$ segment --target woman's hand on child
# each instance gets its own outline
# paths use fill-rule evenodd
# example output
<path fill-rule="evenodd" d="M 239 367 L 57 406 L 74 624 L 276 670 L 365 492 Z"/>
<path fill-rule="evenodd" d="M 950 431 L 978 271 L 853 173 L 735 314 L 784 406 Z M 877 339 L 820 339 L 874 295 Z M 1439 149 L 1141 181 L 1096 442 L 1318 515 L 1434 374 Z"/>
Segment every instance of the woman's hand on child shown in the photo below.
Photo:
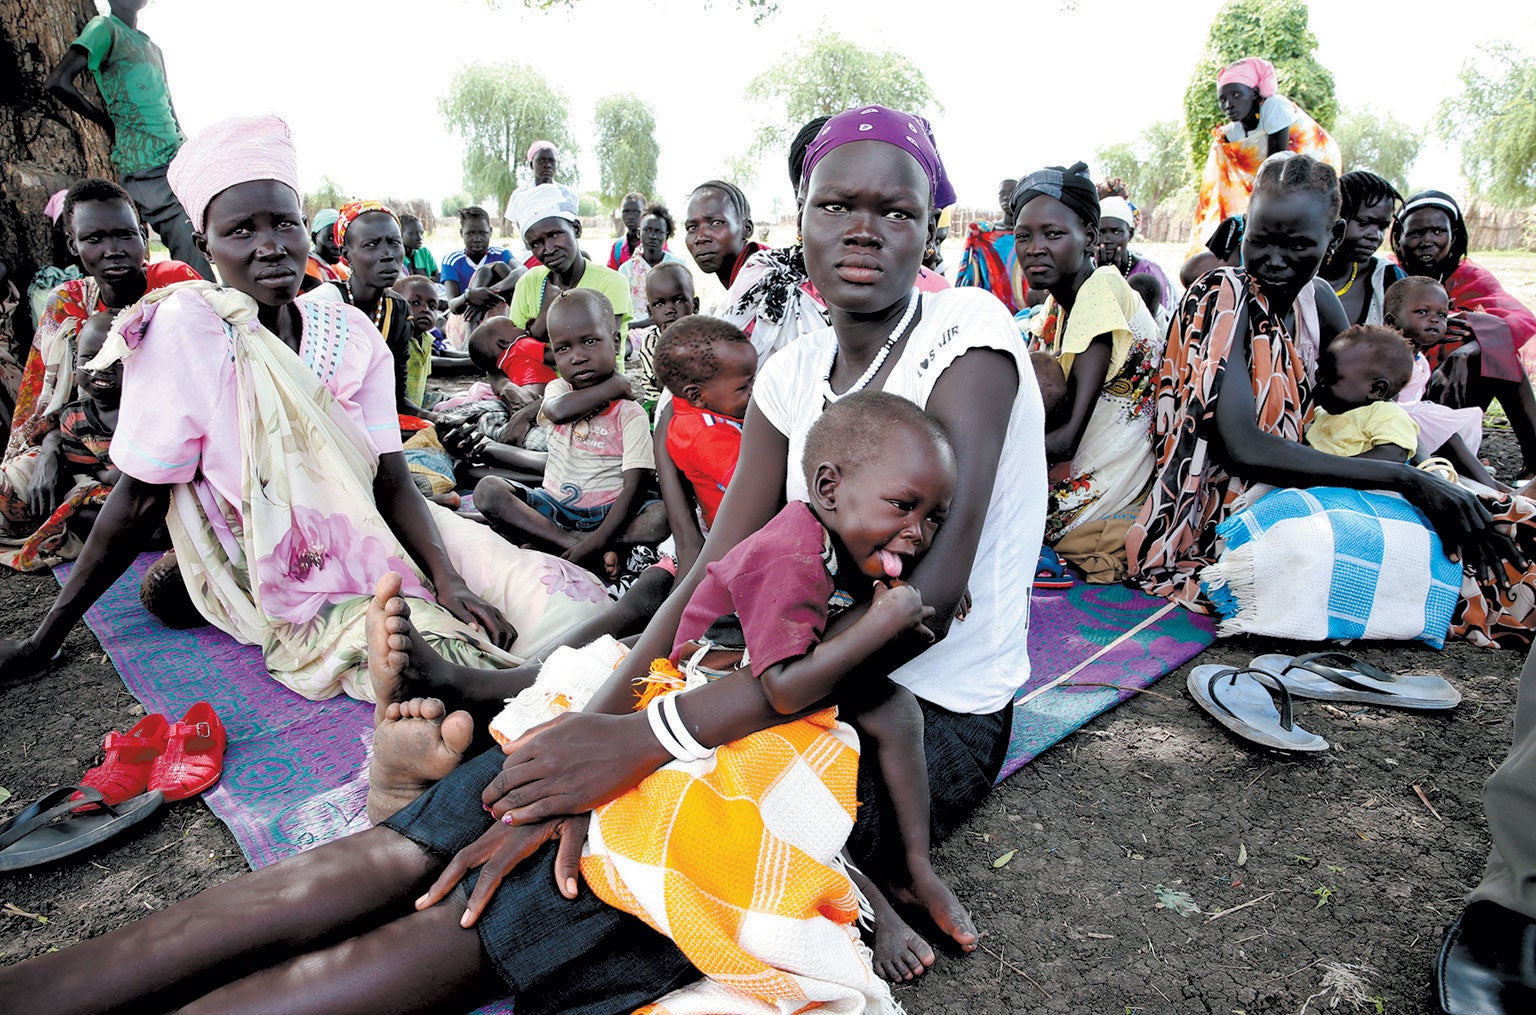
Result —
<path fill-rule="evenodd" d="M 414 903 L 417 910 L 424 910 L 442 901 L 471 871 L 480 868 L 481 873 L 469 898 L 460 923 L 463 928 L 472 927 L 480 917 L 504 877 L 546 843 L 556 838 L 563 819 L 553 819 L 539 823 L 515 826 L 496 821 L 474 842 L 457 853 L 427 891 Z"/>
<path fill-rule="evenodd" d="M 533 823 L 557 816 L 583 814 L 629 790 L 672 758 L 652 733 L 643 712 L 615 715 L 568 712 L 530 731 L 506 747 L 503 768 L 485 789 L 481 799 L 495 817 Z"/>
<path fill-rule="evenodd" d="M 1467 322 L 1464 315 L 1457 313 L 1450 316 L 1447 320 L 1445 336 L 1442 342 L 1447 343 L 1454 343 L 1474 341 L 1475 335 L 1471 327 Z"/>
<path fill-rule="evenodd" d="M 866 616 L 874 622 L 886 625 L 892 635 L 909 630 L 913 631 L 929 642 L 936 640 L 933 632 L 926 626 L 926 622 L 935 616 L 935 608 L 923 604 L 920 592 L 914 587 L 898 580 L 888 583 L 878 581 Z"/>
<path fill-rule="evenodd" d="M 517 640 L 517 632 L 496 607 L 480 596 L 472 592 L 461 578 L 455 581 L 440 584 L 436 590 L 437 603 L 458 619 L 477 628 L 498 648 L 507 649 Z"/>

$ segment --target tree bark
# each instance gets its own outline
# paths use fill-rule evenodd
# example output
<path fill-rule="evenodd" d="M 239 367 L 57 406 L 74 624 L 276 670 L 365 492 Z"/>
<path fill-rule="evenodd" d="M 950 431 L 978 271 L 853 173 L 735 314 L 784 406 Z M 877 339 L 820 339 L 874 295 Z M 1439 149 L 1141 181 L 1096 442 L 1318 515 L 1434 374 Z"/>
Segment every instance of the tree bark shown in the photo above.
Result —
<path fill-rule="evenodd" d="M 51 261 L 51 225 L 42 211 L 49 195 L 88 175 L 117 179 L 110 162 L 110 146 L 104 129 L 74 114 L 46 94 L 45 80 L 87 21 L 98 13 L 93 0 L 6 0 L 0 7 L 0 94 L 6 97 L 0 108 L 0 258 L 19 291 L 23 291 L 38 267 Z M 11 333 L 19 346 L 30 343 L 32 329 L 27 304 L 23 298 Z M 93 82 L 84 74 L 77 84 L 87 96 L 98 101 Z"/>

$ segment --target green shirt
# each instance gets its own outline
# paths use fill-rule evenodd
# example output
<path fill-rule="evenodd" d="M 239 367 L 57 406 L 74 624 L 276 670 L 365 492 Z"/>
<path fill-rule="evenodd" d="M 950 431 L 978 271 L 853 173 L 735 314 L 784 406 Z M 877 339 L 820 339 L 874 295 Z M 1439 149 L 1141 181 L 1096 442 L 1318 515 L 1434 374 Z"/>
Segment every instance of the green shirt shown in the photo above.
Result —
<path fill-rule="evenodd" d="M 94 17 L 73 43 L 88 53 L 88 63 L 116 131 L 112 160 L 121 174 L 137 173 L 167 164 L 185 139 L 171 105 L 161 50 L 148 36 L 110 14 Z"/>
<path fill-rule="evenodd" d="M 594 289 L 607 297 L 616 314 L 622 316 L 619 361 L 623 361 L 623 349 L 627 347 L 628 322 L 632 316 L 628 282 L 617 272 L 587 261 L 580 281 L 576 288 Z M 509 307 L 508 315 L 513 324 L 523 329 L 537 317 L 541 309 L 545 281 L 550 273 L 548 268 L 541 265 L 531 269 L 517 281 Z"/>
<path fill-rule="evenodd" d="M 430 250 L 424 246 L 418 248 L 413 252 L 407 252 L 404 259 L 406 263 L 413 269 L 413 273 L 419 273 L 427 275 L 435 280 L 439 271 L 439 264 Z"/>

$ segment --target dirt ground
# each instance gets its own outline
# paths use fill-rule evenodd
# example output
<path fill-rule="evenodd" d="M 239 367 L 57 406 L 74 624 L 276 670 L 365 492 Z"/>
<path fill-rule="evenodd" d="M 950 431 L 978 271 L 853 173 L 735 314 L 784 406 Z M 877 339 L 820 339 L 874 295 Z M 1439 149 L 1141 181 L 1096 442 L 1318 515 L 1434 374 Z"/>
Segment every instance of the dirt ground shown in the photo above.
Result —
<path fill-rule="evenodd" d="M 995 791 L 970 822 L 939 850 L 939 869 L 968 903 L 983 934 L 981 950 L 967 957 L 945 954 L 931 974 L 896 993 L 908 1011 L 984 1015 L 1019 1012 L 1207 1012 L 1223 1015 L 1341 1011 L 1416 1013 L 1432 1011 L 1428 978 L 1441 936 L 1482 869 L 1488 843 L 1480 786 L 1506 752 L 1521 655 L 1456 644 L 1444 651 L 1372 643 L 1361 651 L 1384 669 L 1439 671 L 1463 691 L 1463 704 L 1446 718 L 1306 702 L 1297 720 L 1334 744 L 1318 758 L 1292 759 L 1266 753 L 1226 734 L 1188 699 L 1184 668 L 1054 748 Z M 53 867 L 0 876 L 0 964 L 70 945 L 238 875 L 246 866 L 227 829 L 196 800 L 169 806 L 129 838 Z M 102 734 L 132 725 L 143 710 L 126 691 L 91 634 L 82 626 L 71 635 L 60 663 L 45 677 L 0 682 L 0 728 L 13 730 L 0 757 L 1 819 L 96 763 Z M 33 628 L 57 588 L 52 579 L 0 571 L 0 638 Z M 1282 645 L 1243 637 L 1220 642 L 1194 661 L 1240 663 Z M 1485 448 L 1506 477 L 1519 468 L 1509 434 L 1492 431 Z M 1528 270 L 1516 285 L 1536 291 Z"/>

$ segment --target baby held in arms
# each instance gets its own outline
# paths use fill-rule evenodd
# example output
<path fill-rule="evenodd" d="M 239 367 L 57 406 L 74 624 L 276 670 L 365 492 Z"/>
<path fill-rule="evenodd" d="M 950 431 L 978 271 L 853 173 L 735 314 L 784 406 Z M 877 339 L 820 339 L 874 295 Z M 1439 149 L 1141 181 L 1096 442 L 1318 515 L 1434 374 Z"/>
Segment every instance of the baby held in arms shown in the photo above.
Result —
<path fill-rule="evenodd" d="M 1319 451 L 1347 457 L 1361 457 L 1405 463 L 1417 453 L 1419 428 L 1403 407 L 1393 400 L 1411 378 L 1414 354 L 1402 334 L 1389 328 L 1359 324 L 1341 333 L 1326 347 L 1319 360 L 1317 402 L 1313 420 L 1306 433 L 1306 442 Z"/>

